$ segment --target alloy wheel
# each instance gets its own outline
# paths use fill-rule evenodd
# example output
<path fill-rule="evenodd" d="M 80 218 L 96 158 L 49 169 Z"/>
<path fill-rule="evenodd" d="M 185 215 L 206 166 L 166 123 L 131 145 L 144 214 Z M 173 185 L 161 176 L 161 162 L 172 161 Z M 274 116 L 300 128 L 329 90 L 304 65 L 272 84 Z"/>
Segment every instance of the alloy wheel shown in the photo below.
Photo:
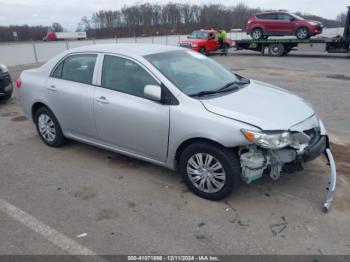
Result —
<path fill-rule="evenodd" d="M 252 34 L 253 39 L 260 39 L 262 36 L 262 31 L 258 29 L 255 29 Z"/>
<path fill-rule="evenodd" d="M 305 28 L 300 28 L 299 30 L 298 28 L 297 37 L 300 39 L 305 39 L 308 35 L 308 30 Z"/>

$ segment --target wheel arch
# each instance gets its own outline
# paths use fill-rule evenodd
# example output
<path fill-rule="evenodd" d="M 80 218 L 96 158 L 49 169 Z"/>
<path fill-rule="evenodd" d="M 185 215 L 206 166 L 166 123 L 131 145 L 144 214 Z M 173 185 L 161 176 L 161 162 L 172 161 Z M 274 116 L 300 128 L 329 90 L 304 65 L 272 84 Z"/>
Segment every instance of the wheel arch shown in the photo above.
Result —
<path fill-rule="evenodd" d="M 174 157 L 174 166 L 176 170 L 178 167 L 179 159 L 181 155 L 182 152 L 190 145 L 196 143 L 201 143 L 199 142 L 211 144 L 213 145 L 222 147 L 227 148 L 222 144 L 214 140 L 202 137 L 192 137 L 194 138 L 190 138 L 184 141 L 177 147 Z M 237 149 L 237 147 L 232 147 L 234 148 L 230 148 L 233 150 Z"/>
<path fill-rule="evenodd" d="M 255 25 L 251 30 L 252 33 L 255 29 L 260 29 L 262 32 L 263 34 L 265 30 L 264 31 L 263 25 L 262 27 L 259 23 L 258 25 Z"/>
<path fill-rule="evenodd" d="M 35 115 L 38 110 L 39 109 L 43 107 L 44 107 L 48 108 L 52 113 L 52 111 L 48 105 L 47 107 L 47 104 L 41 101 L 39 101 L 35 102 L 32 106 L 31 111 L 31 116 L 33 121 L 35 121 Z"/>

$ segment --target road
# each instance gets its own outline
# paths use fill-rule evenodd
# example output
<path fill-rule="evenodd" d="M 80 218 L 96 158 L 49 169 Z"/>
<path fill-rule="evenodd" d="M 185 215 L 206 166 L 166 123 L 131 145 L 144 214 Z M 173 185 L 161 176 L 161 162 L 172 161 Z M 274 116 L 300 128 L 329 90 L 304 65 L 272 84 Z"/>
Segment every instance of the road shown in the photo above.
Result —
<path fill-rule="evenodd" d="M 279 181 L 273 181 L 267 177 L 248 185 L 241 184 L 240 190 L 223 201 L 215 202 L 202 199 L 190 193 L 176 173 L 160 167 L 76 142 L 69 142 L 66 146 L 56 149 L 44 145 L 37 135 L 33 124 L 24 117 L 16 95 L 7 103 L 0 103 L 0 254 L 350 254 L 350 151 L 350 119 L 348 115 L 350 111 L 350 59 L 336 56 L 301 56 L 297 54 L 279 58 L 261 56 L 251 52 L 242 51 L 230 54 L 226 57 L 214 56 L 210 57 L 244 76 L 280 86 L 298 94 L 312 103 L 329 130 L 338 168 L 337 194 L 333 209 L 327 215 L 321 212 L 327 178 L 327 167 L 322 157 L 308 164 L 302 172 L 282 176 Z M 17 78 L 21 70 L 36 65 L 10 67 L 13 77 Z"/>

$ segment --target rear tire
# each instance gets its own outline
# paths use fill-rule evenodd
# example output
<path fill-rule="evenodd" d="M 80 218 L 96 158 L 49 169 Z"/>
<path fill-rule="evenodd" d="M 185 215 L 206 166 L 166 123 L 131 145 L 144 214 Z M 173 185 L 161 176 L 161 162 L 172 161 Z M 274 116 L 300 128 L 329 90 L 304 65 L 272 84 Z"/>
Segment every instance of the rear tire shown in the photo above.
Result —
<path fill-rule="evenodd" d="M 251 33 L 251 37 L 255 40 L 258 40 L 263 38 L 264 37 L 262 29 L 258 28 L 254 28 Z"/>
<path fill-rule="evenodd" d="M 268 48 L 269 52 L 269 55 L 274 56 L 283 56 L 284 52 L 285 52 L 285 48 L 283 44 L 277 44 L 273 43 L 275 44 L 270 44 Z"/>
<path fill-rule="evenodd" d="M 58 121 L 51 110 L 50 110 L 46 107 L 40 107 L 35 114 L 34 118 L 36 127 L 39 135 L 43 142 L 48 145 L 54 147 L 58 147 L 63 145 L 66 141 L 65 137 L 63 135 L 62 130 L 58 122 Z"/>
<path fill-rule="evenodd" d="M 179 160 L 179 168 L 178 170 L 189 189 L 197 195 L 203 198 L 211 200 L 220 200 L 228 196 L 233 191 L 237 189 L 239 185 L 241 169 L 238 157 L 235 153 L 224 147 L 206 142 L 190 144 L 182 153 Z"/>
<path fill-rule="evenodd" d="M 296 30 L 296 34 L 295 32 L 297 38 L 301 40 L 310 38 L 310 34 L 308 29 L 305 27 L 300 27 Z"/>

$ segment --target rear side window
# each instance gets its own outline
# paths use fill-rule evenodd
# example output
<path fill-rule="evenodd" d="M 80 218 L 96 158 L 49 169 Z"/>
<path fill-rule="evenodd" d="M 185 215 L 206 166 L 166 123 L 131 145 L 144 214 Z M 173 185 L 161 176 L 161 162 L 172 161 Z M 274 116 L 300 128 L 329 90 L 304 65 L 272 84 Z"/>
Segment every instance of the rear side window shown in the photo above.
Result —
<path fill-rule="evenodd" d="M 144 97 L 144 87 L 151 84 L 156 85 L 160 84 L 144 69 L 139 65 L 131 60 L 115 56 L 105 55 L 104 58 L 101 83 L 102 87 L 136 96 L 140 97 Z"/>
<path fill-rule="evenodd" d="M 258 19 L 271 20 L 276 20 L 277 18 L 276 14 L 259 14 L 261 15 L 256 15 Z"/>
<path fill-rule="evenodd" d="M 82 54 L 78 55 L 73 55 L 68 57 L 62 62 L 56 68 L 51 77 L 60 78 L 66 80 L 82 83 L 88 84 L 92 84 L 93 73 L 97 56 L 96 54 Z"/>

